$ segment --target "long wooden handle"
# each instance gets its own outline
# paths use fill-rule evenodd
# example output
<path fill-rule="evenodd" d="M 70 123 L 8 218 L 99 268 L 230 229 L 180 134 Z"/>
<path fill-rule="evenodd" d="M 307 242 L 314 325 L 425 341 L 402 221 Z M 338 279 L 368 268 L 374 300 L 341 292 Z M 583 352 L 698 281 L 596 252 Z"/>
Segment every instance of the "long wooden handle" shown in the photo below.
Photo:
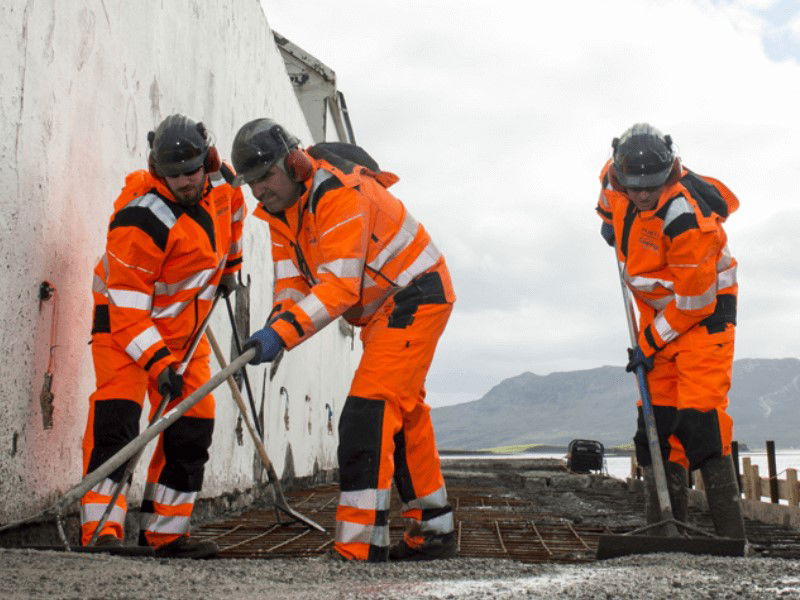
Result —
<path fill-rule="evenodd" d="M 239 409 L 248 431 L 255 445 L 264 466 L 268 473 L 273 469 L 271 461 L 261 440 L 248 417 L 246 406 L 234 377 L 231 375 L 227 379 L 233 397 Z M 208 327 L 206 331 L 206 335 L 220 367 L 225 370 L 227 364 L 223 353 L 213 333 L 212 327 Z"/>

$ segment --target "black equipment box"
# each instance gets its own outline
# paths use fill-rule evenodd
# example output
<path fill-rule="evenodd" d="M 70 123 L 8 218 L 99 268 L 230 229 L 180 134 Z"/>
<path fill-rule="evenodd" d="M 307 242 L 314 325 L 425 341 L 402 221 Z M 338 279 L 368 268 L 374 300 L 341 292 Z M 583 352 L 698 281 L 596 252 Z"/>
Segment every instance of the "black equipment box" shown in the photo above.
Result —
<path fill-rule="evenodd" d="M 591 471 L 600 471 L 603 469 L 604 445 L 598 441 L 577 439 L 570 441 L 567 452 L 567 468 L 571 471 L 578 473 L 588 473 Z"/>

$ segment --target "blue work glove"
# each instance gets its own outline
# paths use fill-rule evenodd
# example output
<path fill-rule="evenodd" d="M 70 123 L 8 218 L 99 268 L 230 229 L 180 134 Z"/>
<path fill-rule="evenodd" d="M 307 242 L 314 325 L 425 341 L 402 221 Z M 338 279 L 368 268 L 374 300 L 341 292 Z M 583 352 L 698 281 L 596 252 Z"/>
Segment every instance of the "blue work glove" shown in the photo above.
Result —
<path fill-rule="evenodd" d="M 615 243 L 615 235 L 613 225 L 612 225 L 603 221 L 600 232 L 603 239 L 607 242 L 609 246 L 614 247 Z"/>
<path fill-rule="evenodd" d="M 641 364 L 644 368 L 646 373 L 653 369 L 654 363 L 654 356 L 646 357 L 638 345 L 637 346 L 633 349 L 628 349 L 629 362 L 625 368 L 626 372 L 635 372 Z"/>
<path fill-rule="evenodd" d="M 285 345 L 283 341 L 277 333 L 271 327 L 267 326 L 256 332 L 245 342 L 243 352 L 251 348 L 256 348 L 256 355 L 248 363 L 256 365 L 266 362 L 271 362 Z"/>

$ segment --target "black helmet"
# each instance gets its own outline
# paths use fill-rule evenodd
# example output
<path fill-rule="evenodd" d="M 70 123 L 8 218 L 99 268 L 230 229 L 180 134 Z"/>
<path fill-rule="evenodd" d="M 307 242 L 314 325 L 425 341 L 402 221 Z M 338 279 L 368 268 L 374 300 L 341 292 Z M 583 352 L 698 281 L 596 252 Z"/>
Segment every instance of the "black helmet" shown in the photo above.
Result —
<path fill-rule="evenodd" d="M 211 146 L 207 130 L 202 122 L 198 123 L 181 114 L 175 114 L 167 117 L 159 124 L 155 131 L 148 132 L 148 141 L 151 149 L 150 158 L 151 166 L 160 177 L 174 177 L 184 173 L 192 172 L 204 165 Z"/>
<path fill-rule="evenodd" d="M 667 180 L 672 170 L 676 158 L 670 135 L 664 135 L 656 128 L 646 123 L 637 123 L 624 132 L 620 138 L 616 138 L 612 141 L 613 155 L 613 168 L 619 184 L 624 188 L 650 188 L 662 186 Z"/>
<path fill-rule="evenodd" d="M 269 118 L 260 118 L 251 121 L 242 126 L 237 133 L 234 140 L 231 153 L 233 165 L 237 173 L 232 185 L 238 187 L 245 183 L 250 183 L 263 177 L 271 167 L 286 156 L 292 148 L 296 147 L 300 143 L 299 139 L 290 134 L 279 124 Z"/>

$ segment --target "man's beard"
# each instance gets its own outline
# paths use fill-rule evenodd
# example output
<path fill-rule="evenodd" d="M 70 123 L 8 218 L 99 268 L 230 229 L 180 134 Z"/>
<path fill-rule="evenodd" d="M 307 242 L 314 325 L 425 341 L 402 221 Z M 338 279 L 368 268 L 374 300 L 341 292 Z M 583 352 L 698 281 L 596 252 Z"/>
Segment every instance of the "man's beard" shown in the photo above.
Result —
<path fill-rule="evenodd" d="M 193 206 L 199 203 L 202 197 L 202 193 L 203 185 L 198 186 L 187 186 L 178 190 L 173 193 L 178 204 L 185 206 Z"/>

